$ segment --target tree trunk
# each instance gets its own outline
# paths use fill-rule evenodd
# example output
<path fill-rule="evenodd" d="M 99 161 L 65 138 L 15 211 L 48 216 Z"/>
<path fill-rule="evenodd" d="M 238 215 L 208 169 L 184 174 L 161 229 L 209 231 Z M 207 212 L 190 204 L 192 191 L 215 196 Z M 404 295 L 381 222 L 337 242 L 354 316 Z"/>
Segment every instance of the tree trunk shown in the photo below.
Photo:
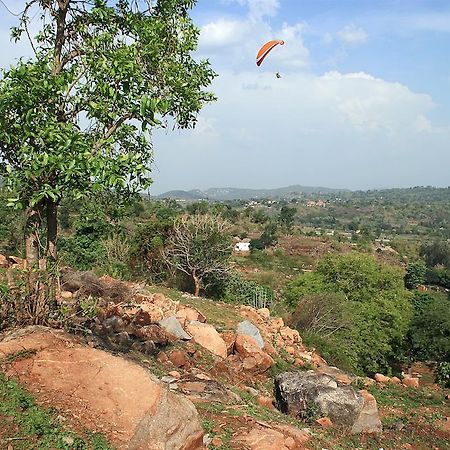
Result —
<path fill-rule="evenodd" d="M 196 271 L 194 268 L 192 271 L 192 276 L 194 283 L 194 296 L 198 297 L 199 296 L 200 288 L 200 280 L 198 276 L 196 275 Z"/>
<path fill-rule="evenodd" d="M 27 268 L 31 270 L 39 268 L 39 231 L 41 227 L 41 219 L 40 208 L 36 207 L 27 210 L 26 214 L 25 233 L 25 242 L 26 262 Z"/>
<path fill-rule="evenodd" d="M 48 282 L 48 296 L 50 301 L 54 301 L 57 293 L 59 289 L 57 263 L 57 241 L 58 229 L 57 214 L 58 204 L 51 200 L 47 200 L 46 205 L 47 231 L 46 263 Z"/>

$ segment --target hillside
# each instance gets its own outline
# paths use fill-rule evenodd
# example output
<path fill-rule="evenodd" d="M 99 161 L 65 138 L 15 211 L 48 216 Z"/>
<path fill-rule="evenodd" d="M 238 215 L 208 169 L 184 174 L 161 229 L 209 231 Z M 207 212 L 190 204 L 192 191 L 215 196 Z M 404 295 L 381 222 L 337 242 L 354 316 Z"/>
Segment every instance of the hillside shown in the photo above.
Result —
<path fill-rule="evenodd" d="M 72 272 L 64 276 L 60 301 L 66 311 L 65 326 L 71 333 L 44 327 L 33 327 L 0 335 L 0 426 L 0 442 L 8 444 L 7 449 L 63 448 L 172 449 L 251 450 L 352 449 L 448 449 L 450 406 L 448 392 L 431 383 L 427 368 L 422 366 L 402 380 L 378 375 L 375 380 L 345 373 L 328 365 L 322 357 L 304 345 L 301 336 L 268 310 L 224 303 L 196 297 L 177 291 L 138 283 L 120 282 L 108 277 L 96 278 L 93 274 Z M 83 436 L 86 440 L 95 436 L 111 443 L 84 447 L 80 443 Z M 299 391 L 287 378 L 293 377 L 307 389 Z M 294 403 L 300 392 L 305 392 L 304 403 Z M 47 410 L 44 422 L 38 409 Z M 24 394 L 17 382 L 29 392 Z"/>
<path fill-rule="evenodd" d="M 177 190 L 166 192 L 155 197 L 158 198 L 167 198 L 191 200 L 207 199 L 216 201 L 260 199 L 294 198 L 306 194 L 329 194 L 341 192 L 350 192 L 345 189 L 336 189 L 324 187 L 315 187 L 295 185 L 285 187 L 272 189 L 256 189 L 234 188 L 230 187 L 224 188 L 210 188 L 204 191 L 198 190 L 182 191 L 184 190 Z"/>

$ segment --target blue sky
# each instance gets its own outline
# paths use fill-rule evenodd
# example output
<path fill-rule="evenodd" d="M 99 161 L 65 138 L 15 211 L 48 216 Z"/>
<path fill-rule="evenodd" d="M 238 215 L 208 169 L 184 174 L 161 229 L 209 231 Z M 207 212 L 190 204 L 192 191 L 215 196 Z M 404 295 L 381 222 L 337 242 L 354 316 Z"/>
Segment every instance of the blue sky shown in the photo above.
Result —
<path fill-rule="evenodd" d="M 197 57 L 208 57 L 219 76 L 211 86 L 218 96 L 218 101 L 202 110 L 197 128 L 191 131 L 155 133 L 155 161 L 153 193 L 167 190 L 232 186 L 239 187 L 274 187 L 296 184 L 362 189 L 424 185 L 449 186 L 450 180 L 450 1 L 420 0 L 199 0 L 191 15 L 201 31 Z M 0 6 L 0 38 L 4 47 L 0 57 L 0 67 L 13 62 L 14 56 L 30 53 L 24 42 L 15 47 L 7 41 L 7 30 L 15 20 Z M 259 68 L 255 64 L 255 56 L 259 46 L 269 39 L 285 39 L 285 45 L 275 48 Z M 22 0 L 3 0 L 12 10 L 19 11 Z M 282 74 L 280 80 L 274 76 L 277 70 Z"/>

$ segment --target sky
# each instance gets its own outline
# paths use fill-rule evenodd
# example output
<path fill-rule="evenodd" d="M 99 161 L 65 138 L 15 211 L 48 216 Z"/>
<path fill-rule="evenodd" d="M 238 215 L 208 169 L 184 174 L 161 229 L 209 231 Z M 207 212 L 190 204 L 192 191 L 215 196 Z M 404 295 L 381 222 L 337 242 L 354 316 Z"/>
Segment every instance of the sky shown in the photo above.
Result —
<path fill-rule="evenodd" d="M 199 0 L 190 15 L 201 31 L 196 59 L 207 58 L 218 75 L 210 88 L 219 99 L 201 110 L 195 130 L 162 130 L 154 134 L 155 162 L 152 173 L 154 183 L 150 192 L 157 194 L 168 190 L 218 187 L 273 188 L 295 184 L 353 189 L 373 189 L 427 185 L 446 187 L 450 184 L 450 1 L 446 0 Z M 0 67 L 7 67 L 19 56 L 31 54 L 26 42 L 12 44 L 9 40 L 9 29 L 17 20 L 0 5 Z M 259 68 L 255 63 L 256 52 L 265 42 L 272 39 L 283 39 L 286 45 L 275 47 Z M 19 0 L 3 0 L 13 12 L 21 9 L 23 2 Z"/>

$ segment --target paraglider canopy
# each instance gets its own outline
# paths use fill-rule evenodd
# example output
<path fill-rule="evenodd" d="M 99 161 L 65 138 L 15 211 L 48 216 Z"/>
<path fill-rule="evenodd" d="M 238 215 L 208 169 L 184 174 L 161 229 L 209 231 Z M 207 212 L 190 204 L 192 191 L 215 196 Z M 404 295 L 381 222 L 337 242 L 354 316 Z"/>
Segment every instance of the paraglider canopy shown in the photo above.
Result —
<path fill-rule="evenodd" d="M 256 58 L 256 62 L 257 66 L 260 66 L 261 64 L 272 49 L 278 45 L 284 45 L 284 41 L 282 40 L 273 40 L 264 44 L 260 49 L 257 54 Z"/>

